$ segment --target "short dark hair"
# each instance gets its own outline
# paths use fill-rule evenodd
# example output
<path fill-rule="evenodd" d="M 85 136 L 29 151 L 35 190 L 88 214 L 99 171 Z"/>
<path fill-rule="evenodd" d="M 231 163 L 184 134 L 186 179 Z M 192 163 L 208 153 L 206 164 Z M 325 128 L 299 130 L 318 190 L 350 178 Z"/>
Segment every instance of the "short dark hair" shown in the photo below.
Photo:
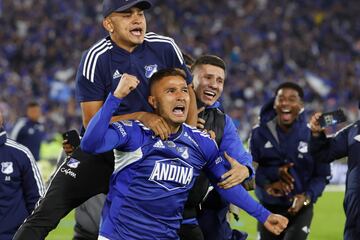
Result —
<path fill-rule="evenodd" d="M 149 80 L 149 88 L 151 93 L 152 89 L 152 88 L 155 83 L 166 77 L 171 76 L 179 76 L 186 80 L 186 75 L 184 71 L 178 68 L 167 68 L 169 69 L 164 69 L 160 70 L 153 74 Z"/>
<path fill-rule="evenodd" d="M 280 90 L 285 88 L 292 89 L 298 92 L 298 94 L 302 101 L 304 98 L 304 93 L 302 88 L 297 84 L 293 82 L 285 82 L 281 84 L 276 88 L 275 92 L 275 96 L 277 96 L 277 95 Z"/>
<path fill-rule="evenodd" d="M 224 61 L 219 57 L 214 55 L 203 55 L 198 58 L 197 58 L 191 68 L 191 71 L 194 71 L 195 68 L 200 65 L 204 65 L 207 64 L 219 67 L 226 71 L 226 65 Z"/>
<path fill-rule="evenodd" d="M 36 101 L 32 101 L 27 103 L 27 108 L 38 107 L 40 107 L 39 103 L 35 102 Z"/>

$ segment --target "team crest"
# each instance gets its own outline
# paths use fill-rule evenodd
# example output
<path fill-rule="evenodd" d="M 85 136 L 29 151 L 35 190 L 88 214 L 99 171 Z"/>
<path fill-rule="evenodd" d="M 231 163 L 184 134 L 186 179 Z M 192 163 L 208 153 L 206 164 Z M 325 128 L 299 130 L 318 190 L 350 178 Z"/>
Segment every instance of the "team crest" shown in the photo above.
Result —
<path fill-rule="evenodd" d="M 150 78 L 154 73 L 158 71 L 158 67 L 157 64 L 152 64 L 154 65 L 149 65 L 145 66 L 145 74 L 146 78 Z"/>
<path fill-rule="evenodd" d="M 2 162 L 1 165 L 1 172 L 4 174 L 9 174 L 13 173 L 14 169 L 13 171 L 13 162 Z"/>
<path fill-rule="evenodd" d="M 300 141 L 298 147 L 298 151 L 301 153 L 307 153 L 308 151 L 308 143 L 306 142 Z"/>
<path fill-rule="evenodd" d="M 185 159 L 188 159 L 189 157 L 188 151 L 188 147 L 177 147 L 177 150 L 180 154 L 181 152 L 181 156 Z"/>
<path fill-rule="evenodd" d="M 67 162 L 67 166 L 69 166 L 71 168 L 77 168 L 79 165 L 80 163 L 81 162 L 73 158 L 69 158 L 71 159 Z"/>

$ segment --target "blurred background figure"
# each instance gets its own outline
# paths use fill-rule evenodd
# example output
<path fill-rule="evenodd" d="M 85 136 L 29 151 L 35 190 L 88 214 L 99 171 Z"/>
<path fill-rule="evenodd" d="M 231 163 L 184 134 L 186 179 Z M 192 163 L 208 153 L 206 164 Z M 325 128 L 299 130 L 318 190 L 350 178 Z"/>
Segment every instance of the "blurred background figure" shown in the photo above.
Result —
<path fill-rule="evenodd" d="M 33 210 L 36 203 L 43 194 L 45 190 L 42 181 L 41 177 L 33 156 L 28 148 L 8 138 L 3 126 L 4 126 L 4 119 L 0 110 L 0 162 L 1 166 L 0 177 L 0 240 L 11 240 L 16 231 L 25 219 Z"/>
<path fill-rule="evenodd" d="M 312 133 L 310 144 L 310 150 L 315 159 L 319 161 L 328 163 L 341 158 L 347 157 L 348 170 L 346 174 L 346 189 L 344 203 L 344 208 L 346 216 L 346 220 L 344 234 L 344 240 L 354 240 L 359 239 L 360 233 L 360 120 L 359 120 L 340 130 L 335 136 L 327 138 L 324 132 L 325 129 L 320 127 L 319 120 L 321 113 L 315 113 L 310 120 L 310 125 Z M 360 108 L 360 101 L 359 103 L 359 110 Z"/>
<path fill-rule="evenodd" d="M 40 147 L 42 142 L 45 138 L 45 129 L 43 124 L 41 121 L 42 116 L 42 112 L 41 108 L 39 104 L 35 102 L 31 102 L 27 104 L 26 112 L 26 116 L 24 118 L 20 118 L 15 124 L 11 133 L 10 138 L 26 146 L 30 150 L 34 157 L 36 161 L 40 161 Z"/>

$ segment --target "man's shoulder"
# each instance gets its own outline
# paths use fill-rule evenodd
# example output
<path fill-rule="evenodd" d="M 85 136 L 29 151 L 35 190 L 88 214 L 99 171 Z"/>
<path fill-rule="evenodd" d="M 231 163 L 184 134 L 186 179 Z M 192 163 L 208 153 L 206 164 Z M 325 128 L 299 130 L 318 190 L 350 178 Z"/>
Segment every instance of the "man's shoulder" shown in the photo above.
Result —
<path fill-rule="evenodd" d="M 25 155 L 29 158 L 33 158 L 33 157 L 29 149 L 25 146 L 9 138 L 7 138 L 6 141 L 3 146 L 4 146 L 5 151 L 10 152 L 12 152 L 16 154 L 20 154 Z"/>
<path fill-rule="evenodd" d="M 156 49 L 157 50 L 161 50 L 161 52 L 166 51 L 175 51 L 175 52 L 178 56 L 182 58 L 182 54 L 180 49 L 177 45 L 173 38 L 166 36 L 160 35 L 152 32 L 148 32 L 147 34 L 146 32 L 144 39 L 144 43 L 151 47 Z"/>
<path fill-rule="evenodd" d="M 200 147 L 208 146 L 207 147 L 214 145 L 216 148 L 218 148 L 216 143 L 214 139 L 212 139 L 210 135 L 207 131 L 203 130 L 200 130 L 196 128 L 184 123 L 183 125 L 184 129 L 184 137 L 188 137 L 196 145 Z"/>

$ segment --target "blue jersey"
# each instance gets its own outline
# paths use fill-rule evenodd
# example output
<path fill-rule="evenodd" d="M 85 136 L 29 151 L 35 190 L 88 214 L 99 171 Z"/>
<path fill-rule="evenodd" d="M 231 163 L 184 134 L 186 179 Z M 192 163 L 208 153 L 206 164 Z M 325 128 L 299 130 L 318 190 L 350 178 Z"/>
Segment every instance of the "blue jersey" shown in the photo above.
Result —
<path fill-rule="evenodd" d="M 149 93 L 149 79 L 153 74 L 159 70 L 167 68 L 181 68 L 187 73 L 187 83 L 191 82 L 192 77 L 184 62 L 182 54 L 179 48 L 171 38 L 158 35 L 154 33 L 147 33 L 143 43 L 136 47 L 131 53 L 119 47 L 113 42 L 109 36 L 101 40 L 85 52 L 82 57 L 76 78 L 76 93 L 78 101 L 82 102 L 97 101 L 104 101 L 109 93 L 115 90 L 122 75 L 125 73 L 136 76 L 140 82 L 137 88 L 126 97 L 124 99 L 114 115 L 143 111 L 152 112 L 152 109 L 147 100 Z"/>
<path fill-rule="evenodd" d="M 11 133 L 10 138 L 21 144 L 22 144 L 28 148 L 29 148 L 35 159 L 37 162 L 40 158 L 40 150 L 41 142 L 44 140 L 45 136 L 45 132 L 44 125 L 38 122 L 33 121 L 28 118 L 20 118 L 16 123 Z"/>
<path fill-rule="evenodd" d="M 115 149 L 115 171 L 111 179 L 110 188 L 103 212 L 102 224 L 100 228 L 100 235 L 108 239 L 178 239 L 177 232 L 182 217 L 183 207 L 189 191 L 192 187 L 195 179 L 203 167 L 212 181 L 216 183 L 221 179 L 221 175 L 227 171 L 219 154 L 216 143 L 207 134 L 183 124 L 177 134 L 171 135 L 167 141 L 163 141 L 140 123 L 136 121 L 122 121 L 109 124 L 113 111 L 116 110 L 121 101 L 110 94 L 104 105 L 93 118 L 90 122 L 80 146 L 85 152 L 100 153 Z M 245 210 L 261 222 L 265 222 L 270 213 L 250 197 L 244 188 L 240 185 L 229 189 L 217 189 L 222 196 Z"/>
<path fill-rule="evenodd" d="M 25 219 L 33 210 L 37 201 L 44 193 L 44 188 L 41 177 L 34 158 L 28 148 L 8 138 L 7 137 L 5 132 L 0 127 L 0 163 L 1 167 L 0 176 L 0 240 L 11 240 L 16 231 Z"/>

